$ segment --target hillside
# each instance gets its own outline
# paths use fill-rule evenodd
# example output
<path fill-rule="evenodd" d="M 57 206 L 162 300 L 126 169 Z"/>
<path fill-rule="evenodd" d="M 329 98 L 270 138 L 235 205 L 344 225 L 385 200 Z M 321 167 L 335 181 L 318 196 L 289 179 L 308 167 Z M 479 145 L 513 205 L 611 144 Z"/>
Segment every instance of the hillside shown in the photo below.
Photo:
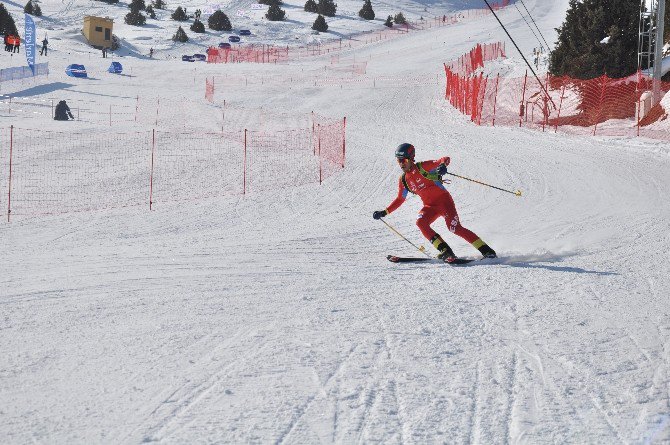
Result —
<path fill-rule="evenodd" d="M 0 443 L 31 443 L 339 443 L 423 444 L 428 443 L 670 443 L 670 269 L 664 255 L 670 249 L 669 152 L 667 142 L 636 138 L 580 136 L 518 127 L 476 126 L 444 100 L 444 63 L 463 55 L 476 44 L 506 40 L 492 16 L 404 34 L 340 52 L 271 64 L 190 64 L 167 57 L 197 51 L 206 41 L 179 46 L 164 41 L 174 24 L 114 32 L 134 48 L 122 57 L 103 59 L 84 45 L 77 33 L 79 17 L 96 10 L 120 18 L 125 7 L 65 1 L 41 2 L 53 42 L 49 77 L 3 83 L 0 110 L 0 205 L 6 206 L 9 143 L 22 163 L 12 171 L 17 212 L 0 223 Z M 462 222 L 498 251 L 498 260 L 458 268 L 436 263 L 405 265 L 387 262 L 386 254 L 421 255 L 372 216 L 395 198 L 401 173 L 393 152 L 402 141 L 415 144 L 418 160 L 451 156 L 449 171 L 522 193 L 521 198 L 454 177 L 448 186 Z M 279 140 L 290 128 L 308 128 L 312 111 L 335 120 L 346 116 L 346 165 L 321 181 L 301 181 L 301 164 L 290 162 L 298 144 Z M 242 150 L 226 152 L 225 131 L 246 131 L 269 138 L 267 157 L 254 158 L 257 188 L 243 194 L 217 190 L 236 181 Z M 163 135 L 155 160 L 168 150 L 174 162 L 169 178 L 180 194 L 148 204 L 148 170 L 153 134 Z M 568 0 L 523 0 L 550 42 L 567 9 Z M 406 237 L 436 254 L 415 225 L 421 204 L 415 196 L 385 220 Z M 376 11 L 438 14 L 470 6 L 469 2 L 373 3 Z M 517 10 L 510 7 L 500 14 L 527 56 L 538 43 Z M 450 232 L 443 219 L 433 225 L 461 257 L 479 258 L 477 250 Z M 251 28 L 258 39 L 283 44 L 296 37 L 250 21 L 233 24 Z M 67 123 L 51 120 L 50 101 L 66 98 L 79 117 Z M 142 205 L 105 207 L 105 202 L 137 192 L 114 186 L 120 178 L 137 187 Z M 525 72 L 523 61 L 508 47 L 508 58 L 496 62 L 504 76 Z M 358 32 L 373 25 L 343 16 L 331 26 Z M 78 60 L 87 65 L 88 79 L 66 77 L 64 67 Z M 204 100 L 205 78 L 217 85 L 212 102 Z M 65 169 L 81 161 L 93 166 L 80 176 Z M 106 72 L 111 60 L 123 61 L 123 76 Z M 69 196 L 58 192 L 66 182 L 84 185 Z M 366 61 L 365 73 L 334 69 Z M 152 44 L 160 50 L 155 61 L 142 56 Z M 7 54 L 0 58 L 3 67 L 19 65 Z M 342 2 L 342 10 L 358 10 L 357 2 Z M 306 31 L 305 20 L 283 25 Z M 183 169 L 178 159 L 197 160 Z M 229 3 L 230 11 L 249 4 Z"/>

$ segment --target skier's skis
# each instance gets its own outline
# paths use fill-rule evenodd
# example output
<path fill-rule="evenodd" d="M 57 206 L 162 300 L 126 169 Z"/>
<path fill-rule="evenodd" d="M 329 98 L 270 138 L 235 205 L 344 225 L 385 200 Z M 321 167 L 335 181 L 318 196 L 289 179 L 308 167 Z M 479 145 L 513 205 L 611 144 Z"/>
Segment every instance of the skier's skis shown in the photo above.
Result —
<path fill-rule="evenodd" d="M 456 258 L 451 262 L 447 262 L 440 259 L 435 258 L 423 257 L 401 257 L 393 255 L 388 255 L 387 258 L 390 262 L 399 263 L 407 263 L 430 262 L 443 262 L 450 265 L 460 265 L 469 263 L 475 260 L 470 259 Z"/>

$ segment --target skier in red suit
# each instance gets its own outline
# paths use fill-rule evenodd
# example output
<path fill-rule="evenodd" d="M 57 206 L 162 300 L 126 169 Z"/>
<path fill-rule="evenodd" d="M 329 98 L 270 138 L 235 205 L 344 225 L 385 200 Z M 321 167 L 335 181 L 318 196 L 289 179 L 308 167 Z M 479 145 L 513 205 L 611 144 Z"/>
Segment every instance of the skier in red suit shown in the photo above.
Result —
<path fill-rule="evenodd" d="M 447 173 L 447 167 L 451 161 L 449 157 L 414 163 L 415 148 L 412 144 L 404 143 L 396 149 L 395 156 L 404 174 L 399 178 L 398 194 L 394 201 L 384 210 L 373 212 L 373 218 L 379 219 L 393 212 L 403 204 L 409 192 L 419 195 L 424 205 L 419 213 L 416 225 L 422 233 L 439 252 L 438 258 L 442 259 L 447 262 L 454 262 L 457 258 L 450 246 L 431 228 L 431 224 L 440 217 L 444 218 L 449 230 L 467 241 L 480 251 L 485 258 L 495 258 L 497 253 L 474 233 L 461 225 L 453 199 L 442 183 L 440 176 Z"/>

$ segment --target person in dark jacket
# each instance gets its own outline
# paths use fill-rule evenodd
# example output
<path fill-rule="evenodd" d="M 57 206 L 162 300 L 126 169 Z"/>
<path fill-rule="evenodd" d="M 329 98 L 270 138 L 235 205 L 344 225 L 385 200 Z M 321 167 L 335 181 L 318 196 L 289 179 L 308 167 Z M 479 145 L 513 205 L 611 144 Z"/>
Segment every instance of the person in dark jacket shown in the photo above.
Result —
<path fill-rule="evenodd" d="M 42 48 L 40 52 L 40 56 L 41 55 L 47 56 L 48 48 L 48 40 L 46 36 L 45 37 L 42 42 Z"/>
<path fill-rule="evenodd" d="M 74 119 L 74 118 L 65 100 L 61 100 L 57 105 L 55 111 L 54 120 L 59 120 L 66 121 L 70 119 Z"/>

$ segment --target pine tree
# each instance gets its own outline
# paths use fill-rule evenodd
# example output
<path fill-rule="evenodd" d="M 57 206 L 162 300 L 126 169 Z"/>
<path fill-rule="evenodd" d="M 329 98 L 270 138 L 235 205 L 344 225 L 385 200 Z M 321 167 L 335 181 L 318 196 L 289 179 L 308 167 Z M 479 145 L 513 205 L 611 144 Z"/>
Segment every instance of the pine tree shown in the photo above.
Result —
<path fill-rule="evenodd" d="M 268 6 L 276 5 L 278 6 L 283 4 L 282 0 L 258 0 L 258 3 L 261 4 L 270 5 Z"/>
<path fill-rule="evenodd" d="M 318 7 L 315 1 L 313 0 L 307 0 L 304 6 L 304 11 L 309 12 L 315 13 L 318 11 Z"/>
<path fill-rule="evenodd" d="M 166 3 L 163 1 L 165 0 L 154 0 L 153 4 L 153 8 L 157 9 L 162 10 L 166 8 Z"/>
<path fill-rule="evenodd" d="M 311 29 L 321 32 L 325 32 L 328 30 L 328 26 L 323 16 L 319 14 L 314 22 Z"/>
<path fill-rule="evenodd" d="M 153 7 L 151 4 L 146 7 L 146 12 L 149 17 L 153 19 L 156 19 L 156 15 Z"/>
<path fill-rule="evenodd" d="M 145 2 L 144 0 L 132 0 L 130 4 L 129 5 L 129 9 L 134 10 L 132 9 L 137 9 L 138 11 L 146 9 Z"/>
<path fill-rule="evenodd" d="M 208 21 L 208 28 L 218 31 L 232 31 L 232 26 L 228 16 L 219 9 L 209 16 Z"/>
<path fill-rule="evenodd" d="M 39 4 L 35 3 L 33 7 L 33 15 L 39 17 L 43 16 L 42 15 L 42 12 L 40 7 Z"/>
<path fill-rule="evenodd" d="M 146 18 L 140 11 L 137 7 L 134 8 L 130 10 L 132 11 L 125 16 L 125 23 L 131 25 L 137 26 L 141 26 L 145 24 Z"/>
<path fill-rule="evenodd" d="M 375 14 L 372 7 L 371 2 L 371 0 L 364 0 L 364 2 L 363 6 L 359 12 L 358 15 L 362 18 L 366 20 L 372 20 L 375 18 Z"/>
<path fill-rule="evenodd" d="M 322 15 L 330 17 L 334 17 L 337 9 L 337 4 L 335 4 L 333 0 L 319 0 L 317 7 L 317 12 Z"/>
<path fill-rule="evenodd" d="M 390 15 L 389 15 L 386 20 L 384 24 L 386 26 L 390 28 L 393 27 L 393 17 Z"/>
<path fill-rule="evenodd" d="M 34 14 L 34 10 L 32 0 L 29 0 L 24 7 L 24 13 L 32 15 Z"/>
<path fill-rule="evenodd" d="M 18 35 L 18 31 L 15 23 L 13 18 L 6 8 L 5 8 L 4 4 L 0 3 L 0 33 L 4 35 Z"/>
<path fill-rule="evenodd" d="M 173 41 L 177 42 L 185 42 L 189 40 L 188 37 L 185 32 L 182 28 L 183 27 L 179 26 L 178 30 L 172 38 Z"/>
<path fill-rule="evenodd" d="M 265 16 L 269 21 L 283 21 L 285 18 L 285 11 L 280 8 L 278 4 L 272 4 L 268 9 L 268 11 Z"/>
<path fill-rule="evenodd" d="M 187 15 L 184 9 L 180 6 L 177 7 L 177 8 L 171 16 L 172 19 L 176 21 L 187 21 L 188 19 Z"/>
<path fill-rule="evenodd" d="M 195 19 L 193 24 L 192 24 L 190 28 L 193 32 L 200 33 L 205 33 L 205 29 L 204 25 L 199 19 Z"/>
<path fill-rule="evenodd" d="M 558 76 L 568 76 L 580 79 L 591 79 L 605 74 L 613 78 L 625 77 L 635 72 L 637 68 L 637 46 L 639 11 L 639 3 L 628 0 L 570 0 L 566 18 L 562 25 L 558 29 L 558 41 L 556 47 L 551 53 L 549 70 L 551 74 Z M 610 37 L 608 43 L 600 43 L 606 37 Z"/>
<path fill-rule="evenodd" d="M 406 19 L 402 13 L 403 12 L 399 12 L 399 13 L 395 15 L 394 20 L 395 24 L 402 25 L 408 24 L 407 23 Z"/>

